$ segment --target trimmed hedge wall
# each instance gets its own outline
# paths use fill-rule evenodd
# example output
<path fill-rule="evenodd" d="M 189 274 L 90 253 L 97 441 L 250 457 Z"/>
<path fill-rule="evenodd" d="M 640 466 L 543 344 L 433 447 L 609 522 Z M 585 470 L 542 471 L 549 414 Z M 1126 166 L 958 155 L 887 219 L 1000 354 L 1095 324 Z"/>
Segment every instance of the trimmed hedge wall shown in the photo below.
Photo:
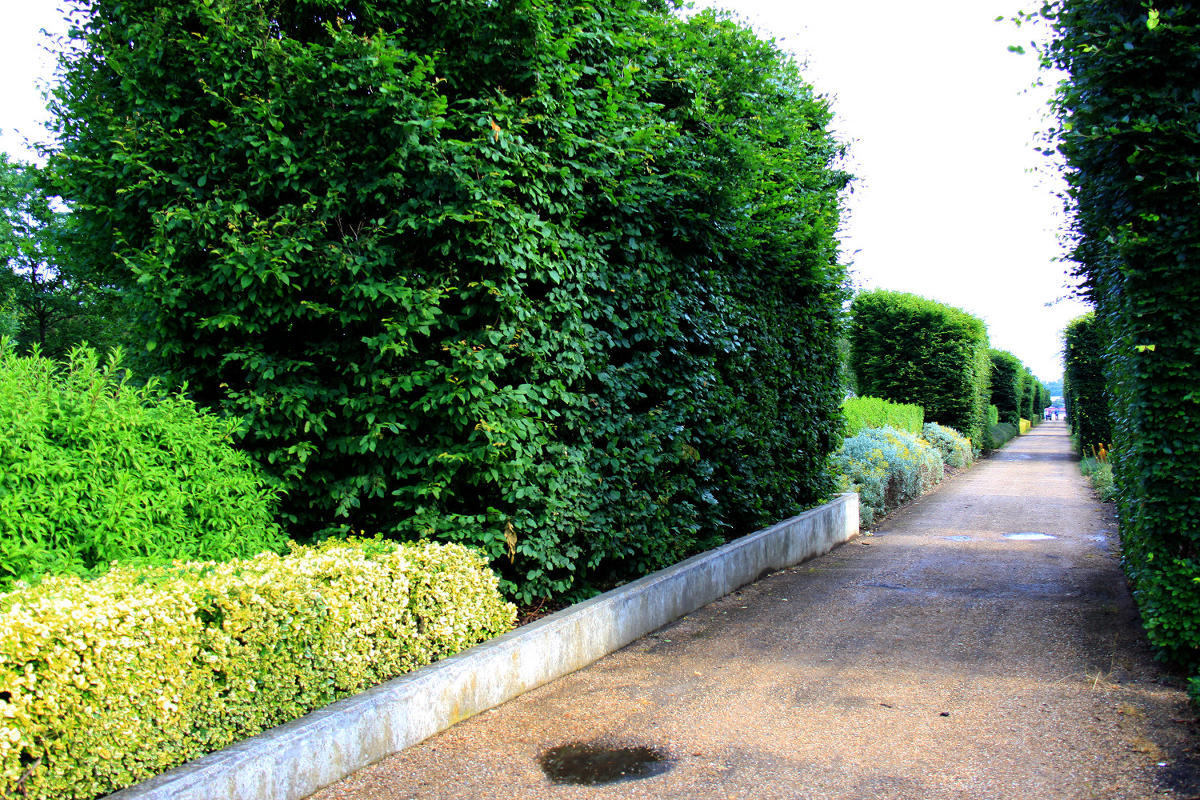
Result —
<path fill-rule="evenodd" d="M 897 402 L 921 404 L 927 420 L 951 427 L 969 437 L 976 448 L 984 448 L 984 431 L 990 394 L 991 366 L 986 328 L 982 321 L 964 311 L 911 294 L 880 290 L 856 295 L 851 306 L 852 363 L 860 392 Z"/>
<path fill-rule="evenodd" d="M 874 397 L 851 397 L 844 400 L 842 404 L 842 411 L 846 420 L 846 436 L 853 437 L 866 428 L 877 428 L 890 427 L 917 435 L 921 434 L 924 421 L 924 410 L 918 405 L 892 402 Z"/>
<path fill-rule="evenodd" d="M 989 354 L 991 363 L 991 404 L 997 408 L 1000 421 L 1019 428 L 1021 418 L 1029 421 L 1032 427 L 1041 423 L 1044 410 L 1049 404 L 1049 392 L 1024 364 L 1014 355 L 1008 351 L 990 350 Z M 996 424 L 989 421 L 990 426 Z"/>
<path fill-rule="evenodd" d="M 515 599 L 588 594 L 791 514 L 829 494 L 828 457 L 841 441 L 839 348 L 845 272 L 837 263 L 838 194 L 848 178 L 830 166 L 842 150 L 826 130 L 831 114 L 788 56 L 747 29 L 707 11 L 681 20 L 664 5 L 627 0 L 519 5 L 479 0 L 434 4 L 386 0 L 347 7 L 340 1 L 89 0 L 79 21 L 56 106 L 62 152 L 55 162 L 80 229 L 71 258 L 95 264 L 139 306 L 154 368 L 242 425 L 241 445 L 287 487 L 283 511 L 294 534 L 318 539 L 357 530 L 470 543 L 486 552 Z"/>
<path fill-rule="evenodd" d="M 1101 444 L 1112 445 L 1113 433 L 1104 370 L 1104 347 L 1100 328 L 1094 313 L 1089 313 L 1070 322 L 1064 332 L 1064 393 L 1066 410 L 1077 449 L 1081 456 Z"/>
<path fill-rule="evenodd" d="M 1026 372 L 1021 361 L 1010 352 L 990 349 L 989 354 L 992 367 L 990 401 L 998 410 L 1001 421 L 1016 426 L 1022 414 L 1021 401 L 1025 391 L 1024 381 Z"/>
<path fill-rule="evenodd" d="M 1026 369 L 1025 380 L 1025 388 L 1022 407 L 1022 416 L 1029 420 L 1033 426 L 1038 425 L 1042 419 L 1042 412 L 1045 406 L 1038 406 L 1042 396 L 1043 387 L 1039 380 L 1030 372 Z"/>
<path fill-rule="evenodd" d="M 1068 74 L 1056 98 L 1062 121 L 1057 134 L 1058 148 L 1066 162 L 1077 244 L 1073 254 L 1087 293 L 1095 305 L 1111 395 L 1116 480 L 1124 561 L 1150 639 L 1166 656 L 1200 676 L 1200 435 L 1200 189 L 1200 105 L 1196 100 L 1196 65 L 1200 55 L 1200 9 L 1190 2 L 1152 7 L 1134 0 L 1058 0 L 1044 9 L 1055 30 L 1045 61 Z M 1200 702 L 1200 677 L 1195 678 L 1192 695 Z"/>
<path fill-rule="evenodd" d="M 173 559 L 218 560 L 252 556 L 264 551 L 284 552 L 288 539 L 273 519 L 278 496 L 249 458 L 230 444 L 237 424 L 200 410 L 184 397 L 166 394 L 154 385 L 135 386 L 116 353 L 102 365 L 94 351 L 76 348 L 62 364 L 38 356 L 18 357 L 10 341 L 0 339 L 0 532 L 0 592 L 19 579 L 33 579 L 43 574 L 87 573 L 105 569 L 112 560 L 164 563 Z"/>
<path fill-rule="evenodd" d="M 398 546 L 379 541 L 359 540 L 223 563 L 182 563 L 169 567 L 118 567 L 92 581 L 60 576 L 0 597 L 0 795 L 43 800 L 88 800 L 130 785 L 506 631 L 514 624 L 515 608 L 500 599 L 496 578 L 477 553 L 460 546 L 426 543 Z"/>

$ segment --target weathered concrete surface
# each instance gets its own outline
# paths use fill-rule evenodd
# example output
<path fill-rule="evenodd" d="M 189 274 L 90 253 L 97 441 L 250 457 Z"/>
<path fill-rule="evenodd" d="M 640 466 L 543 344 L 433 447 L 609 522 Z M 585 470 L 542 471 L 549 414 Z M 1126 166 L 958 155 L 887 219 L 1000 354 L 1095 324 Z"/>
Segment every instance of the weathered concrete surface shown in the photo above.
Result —
<path fill-rule="evenodd" d="M 1194 719 L 1178 680 L 1163 673 L 1150 658 L 1115 557 L 1115 526 L 1071 463 L 1064 427 L 1047 423 L 884 523 L 878 531 L 817 560 L 761 580 L 580 670 L 444 732 L 315 795 L 313 800 L 609 798 L 804 798 L 945 800 L 1194 798 L 1200 795 Z M 539 769 L 538 756 L 564 742 L 597 741 L 662 748 L 674 762 L 666 774 L 604 786 L 553 785 Z M 1057 539 L 1007 540 L 1004 534 L 1035 532 Z"/>
<path fill-rule="evenodd" d="M 575 670 L 756 579 L 762 572 L 779 570 L 830 550 L 858 533 L 858 497 L 850 493 L 830 503 L 572 607 L 438 663 L 343 701 L 134 787 L 109 796 L 109 800 L 291 800 L 302 797 L 366 765 L 420 741 L 464 719 Z"/>

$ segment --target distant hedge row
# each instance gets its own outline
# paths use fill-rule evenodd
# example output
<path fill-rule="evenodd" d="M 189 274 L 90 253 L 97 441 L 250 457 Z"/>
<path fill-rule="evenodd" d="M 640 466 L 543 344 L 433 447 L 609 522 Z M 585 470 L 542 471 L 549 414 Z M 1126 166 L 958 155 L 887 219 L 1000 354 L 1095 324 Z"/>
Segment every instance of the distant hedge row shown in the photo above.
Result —
<path fill-rule="evenodd" d="M 984 449 L 990 389 L 991 367 L 985 323 L 965 311 L 911 294 L 879 290 L 856 295 L 851 306 L 851 363 L 860 393 L 903 403 L 914 403 L 924 407 L 926 420 L 948 426 L 968 437 L 976 449 Z"/>
<path fill-rule="evenodd" d="M 592 591 L 790 514 L 830 491 L 825 463 L 840 440 L 838 339 L 845 278 L 836 256 L 840 147 L 826 130 L 831 115 L 788 57 L 735 23 L 706 11 L 683 21 L 661 5 L 630 0 L 543 4 L 370 2 L 349 13 L 341 1 L 92 0 L 83 4 L 56 103 L 62 152 L 54 162 L 81 230 L 70 258 L 95 265 L 138 304 L 151 366 L 241 425 L 241 442 L 284 488 L 284 516 L 296 534 L 317 539 L 359 531 L 459 541 L 483 548 L 517 600 Z M 939 422 L 974 415 L 966 399 L 939 409 Z"/>
<path fill-rule="evenodd" d="M 1049 404 L 1049 393 L 1042 383 L 1026 368 L 1026 384 L 1023 399 L 1023 416 L 1031 422 L 1034 427 L 1042 421 L 1044 410 Z"/>
<path fill-rule="evenodd" d="M 1104 371 L 1104 340 L 1094 313 L 1089 313 L 1072 321 L 1064 331 L 1064 401 L 1074 439 L 1081 456 L 1102 444 L 1112 446 L 1113 432 Z"/>
<path fill-rule="evenodd" d="M 1034 426 L 1040 422 L 1045 408 L 1050 404 L 1049 391 L 1015 355 L 1006 351 L 990 350 L 990 358 L 992 367 L 991 402 L 998 409 L 999 421 L 1019 428 L 1021 418 L 1028 419 Z"/>
<path fill-rule="evenodd" d="M 1057 135 L 1058 148 L 1065 159 L 1077 244 L 1073 253 L 1103 336 L 1114 431 L 1123 559 L 1151 641 L 1167 655 L 1200 676 L 1200 435 L 1200 181 L 1200 106 L 1196 97 L 1196 65 L 1200 57 L 1200 8 L 1188 3 L 1154 6 L 1135 0 L 1060 0 L 1045 7 L 1055 33 L 1045 60 L 1068 75 L 1057 96 L 1061 122 Z M 1194 696 L 1200 700 L 1200 679 L 1193 682 Z M 1079 394 L 1072 409 L 1079 414 Z"/>
<path fill-rule="evenodd" d="M 990 350 L 992 374 L 990 403 L 998 409 L 1000 421 L 1016 426 L 1022 414 L 1021 402 L 1024 391 L 1024 369 L 1019 359 L 1007 351 Z"/>

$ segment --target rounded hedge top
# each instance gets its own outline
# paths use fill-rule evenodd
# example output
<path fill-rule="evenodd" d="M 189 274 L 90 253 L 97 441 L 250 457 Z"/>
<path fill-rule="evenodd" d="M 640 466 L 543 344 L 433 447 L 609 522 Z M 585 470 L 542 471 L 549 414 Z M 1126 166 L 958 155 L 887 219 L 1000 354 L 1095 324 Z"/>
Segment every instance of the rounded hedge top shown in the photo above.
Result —
<path fill-rule="evenodd" d="M 926 420 L 953 427 L 969 437 L 978 448 L 983 446 L 991 373 L 986 326 L 981 320 L 963 310 L 912 294 L 881 290 L 858 294 L 851 305 L 851 328 L 852 364 L 860 392 L 893 401 L 922 405 Z"/>

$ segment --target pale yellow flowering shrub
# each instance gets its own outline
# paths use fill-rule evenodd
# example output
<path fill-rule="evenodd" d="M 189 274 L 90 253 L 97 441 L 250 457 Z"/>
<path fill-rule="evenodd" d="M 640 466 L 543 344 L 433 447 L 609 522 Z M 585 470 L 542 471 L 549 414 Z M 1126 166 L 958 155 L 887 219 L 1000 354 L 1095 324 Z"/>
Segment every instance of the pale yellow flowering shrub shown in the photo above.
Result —
<path fill-rule="evenodd" d="M 922 439 L 937 449 L 940 453 L 946 467 L 962 468 L 970 465 L 974 459 L 974 453 L 971 441 L 952 428 L 935 423 L 926 423 L 923 428 Z"/>
<path fill-rule="evenodd" d="M 496 578 L 479 554 L 458 544 L 397 544 L 361 539 L 222 563 L 180 563 L 167 567 L 119 567 L 91 581 L 59 576 L 0 596 L 0 796 L 91 799 L 139 781 L 508 630 L 514 625 L 515 608 L 500 597 Z"/>

